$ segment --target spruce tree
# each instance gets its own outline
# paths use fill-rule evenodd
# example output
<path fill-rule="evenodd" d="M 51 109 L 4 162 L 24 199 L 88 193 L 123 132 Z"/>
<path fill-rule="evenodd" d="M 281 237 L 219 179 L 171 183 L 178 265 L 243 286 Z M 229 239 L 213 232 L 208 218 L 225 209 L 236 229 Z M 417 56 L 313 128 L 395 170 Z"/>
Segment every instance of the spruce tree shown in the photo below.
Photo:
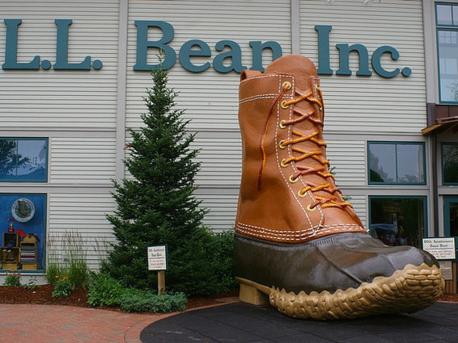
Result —
<path fill-rule="evenodd" d="M 155 273 L 147 270 L 147 246 L 167 244 L 169 256 L 166 282 L 168 289 L 184 291 L 189 294 L 200 293 L 196 290 L 189 290 L 188 284 L 205 269 L 205 247 L 211 235 L 202 225 L 202 220 L 206 211 L 199 207 L 200 203 L 193 195 L 195 188 L 194 179 L 199 169 L 199 163 L 195 161 L 198 151 L 190 146 L 196 136 L 185 131 L 188 121 L 183 119 L 183 110 L 176 109 L 175 99 L 178 93 L 167 87 L 167 72 L 159 69 L 152 72 L 154 86 L 147 90 L 147 95 L 144 99 L 148 111 L 141 116 L 144 126 L 138 131 L 131 130 L 132 143 L 127 146 L 130 152 L 125 164 L 130 176 L 119 182 L 115 182 L 113 195 L 117 205 L 115 212 L 107 217 L 113 226 L 116 240 L 103 269 L 127 286 L 139 288 L 152 288 L 155 284 Z M 199 256 L 199 250 L 202 262 L 191 261 L 193 254 Z"/>

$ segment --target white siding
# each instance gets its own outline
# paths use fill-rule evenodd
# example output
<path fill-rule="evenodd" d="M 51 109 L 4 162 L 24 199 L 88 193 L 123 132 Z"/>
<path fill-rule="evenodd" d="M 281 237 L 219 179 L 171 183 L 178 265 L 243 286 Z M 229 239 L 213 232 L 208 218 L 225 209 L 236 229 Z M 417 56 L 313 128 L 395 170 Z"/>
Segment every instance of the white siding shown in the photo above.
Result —
<path fill-rule="evenodd" d="M 50 184 L 71 184 L 75 185 L 88 184 L 111 185 L 111 181 L 115 176 L 115 138 L 52 138 L 50 141 Z"/>
<path fill-rule="evenodd" d="M 127 120 L 127 127 L 135 128 L 141 125 L 140 114 L 146 112 L 142 99 L 146 87 L 151 87 L 151 78 L 149 72 L 134 72 L 132 67 L 135 63 L 136 43 L 136 33 L 135 20 L 162 20 L 174 25 L 175 37 L 170 45 L 178 52 L 183 43 L 190 39 L 200 39 L 208 43 L 212 52 L 212 57 L 216 56 L 215 43 L 224 39 L 234 40 L 241 46 L 243 64 L 251 67 L 251 52 L 248 42 L 252 40 L 272 40 L 280 42 L 284 53 L 290 53 L 291 46 L 290 13 L 290 0 L 248 1 L 202 0 L 198 1 L 130 0 L 129 6 L 128 64 Z M 211 68 L 203 73 L 193 74 L 183 69 L 178 62 L 170 72 L 170 85 L 180 92 L 177 102 L 180 108 L 185 108 L 187 118 L 193 118 L 189 128 L 199 130 L 237 130 L 238 88 L 239 75 L 234 73 L 219 74 Z M 266 52 L 265 65 L 271 63 Z M 151 51 L 150 58 L 155 55 Z"/>
<path fill-rule="evenodd" d="M 209 211 L 205 217 L 204 224 L 209 226 L 212 229 L 216 231 L 223 231 L 232 230 L 234 227 L 238 197 L 238 189 L 233 188 L 229 189 L 225 188 L 215 189 L 201 188 L 196 191 L 197 196 L 203 200 L 202 205 L 208 209 Z"/>
<path fill-rule="evenodd" d="M 101 59 L 104 65 L 102 70 L 80 71 L 8 71 L 0 70 L 0 127 L 4 130 L 13 129 L 17 130 L 28 129 L 51 129 L 60 130 L 68 128 L 74 129 L 100 130 L 115 129 L 116 93 L 118 0 L 92 0 L 88 1 L 56 0 L 37 1 L 33 0 L 0 1 L 0 10 L 2 21 L 0 25 L 0 61 L 4 61 L 6 27 L 3 23 L 3 19 L 22 19 L 18 35 L 18 61 L 29 62 L 36 55 L 55 63 L 56 27 L 53 20 L 70 18 L 74 21 L 69 30 L 69 63 L 81 62 L 88 54 L 94 59 Z"/>
<path fill-rule="evenodd" d="M 111 225 L 106 218 L 106 214 L 111 213 L 114 209 L 114 203 L 108 190 L 91 193 L 83 193 L 63 194 L 51 193 L 48 195 L 49 199 L 48 222 L 48 234 L 49 258 L 59 257 L 59 254 L 63 254 L 62 247 L 64 243 L 63 240 L 66 234 L 78 234 L 82 240 L 82 244 L 85 248 L 88 261 L 91 267 L 96 267 L 100 257 L 103 257 L 107 248 L 107 244 L 114 239 Z"/>
<path fill-rule="evenodd" d="M 331 141 L 327 141 L 328 145 L 327 150 L 327 155 L 336 178 L 336 184 L 340 187 L 362 186 L 367 185 L 367 180 L 366 176 L 367 174 L 365 141 L 357 140 L 353 141 L 349 140 L 333 140 Z"/>
<path fill-rule="evenodd" d="M 368 221 L 368 209 L 367 196 L 359 195 L 354 195 L 348 194 L 351 192 L 344 193 L 349 197 L 349 202 L 351 202 L 355 211 L 361 220 L 363 224 L 367 227 Z"/>
<path fill-rule="evenodd" d="M 420 130 L 426 126 L 426 102 L 422 6 L 421 0 L 404 1 L 398 0 L 385 0 L 364 5 L 361 0 L 336 0 L 328 4 L 321 0 L 300 1 L 301 39 L 301 54 L 312 58 L 316 64 L 318 59 L 317 34 L 314 29 L 314 25 L 333 25 L 330 40 L 331 67 L 335 72 L 338 68 L 338 52 L 335 47 L 336 43 L 363 44 L 368 48 L 370 55 L 378 46 L 391 45 L 400 51 L 400 59 L 394 63 L 385 55 L 382 64 L 389 70 L 399 67 L 411 67 L 413 72 L 409 78 L 405 78 L 400 75 L 392 79 L 384 79 L 373 73 L 372 77 L 356 77 L 357 59 L 354 55 L 350 59 L 350 68 L 353 72 L 352 77 L 340 76 L 322 76 L 322 87 L 324 91 L 326 108 L 326 130 L 334 132 L 393 133 L 419 134 Z"/>

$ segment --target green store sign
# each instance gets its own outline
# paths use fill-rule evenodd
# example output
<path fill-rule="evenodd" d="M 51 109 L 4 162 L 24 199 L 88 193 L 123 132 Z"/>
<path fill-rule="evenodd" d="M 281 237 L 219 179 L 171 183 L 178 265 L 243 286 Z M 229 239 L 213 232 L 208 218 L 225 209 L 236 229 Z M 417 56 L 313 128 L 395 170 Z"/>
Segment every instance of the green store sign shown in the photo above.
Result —
<path fill-rule="evenodd" d="M 164 21 L 136 20 L 135 25 L 137 30 L 136 43 L 136 62 L 132 69 L 136 71 L 151 71 L 160 65 L 148 63 L 148 53 L 150 49 L 163 51 L 162 68 L 171 69 L 179 61 L 183 68 L 192 73 L 200 73 L 212 68 L 219 73 L 239 73 L 246 69 L 263 71 L 263 53 L 266 49 L 271 51 L 273 60 L 282 56 L 282 49 L 279 42 L 254 40 L 249 42 L 252 55 L 251 66 L 242 65 L 242 49 L 239 44 L 231 40 L 222 40 L 217 42 L 213 48 L 214 52 L 206 42 L 198 39 L 193 39 L 186 42 L 181 46 L 178 52 L 171 46 L 175 34 L 173 26 L 169 23 Z M 358 54 L 359 64 L 356 76 L 369 77 L 374 73 L 384 78 L 393 78 L 399 75 L 409 77 L 413 71 L 408 67 L 388 69 L 382 65 L 382 57 L 386 55 L 393 61 L 397 61 L 400 57 L 399 51 L 395 47 L 387 45 L 380 46 L 370 55 L 368 49 L 362 44 L 354 44 L 340 43 L 335 45 L 339 58 L 339 67 L 335 72 L 330 66 L 330 37 L 333 26 L 327 25 L 316 25 L 315 30 L 318 37 L 318 74 L 348 76 L 352 75 L 349 65 L 350 54 Z M 30 62 L 18 62 L 17 58 L 19 26 L 23 23 L 21 19 L 3 19 L 6 27 L 5 54 L 5 60 L 2 66 L 2 70 L 69 70 L 82 71 L 99 70 L 103 68 L 103 61 L 87 56 L 79 63 L 69 63 L 69 33 L 72 19 L 55 19 L 56 30 L 57 34 L 55 59 L 54 63 L 37 55 Z M 148 32 L 152 29 L 158 29 L 163 33 L 159 40 L 148 40 Z M 196 63 L 193 57 L 206 58 L 206 62 Z"/>

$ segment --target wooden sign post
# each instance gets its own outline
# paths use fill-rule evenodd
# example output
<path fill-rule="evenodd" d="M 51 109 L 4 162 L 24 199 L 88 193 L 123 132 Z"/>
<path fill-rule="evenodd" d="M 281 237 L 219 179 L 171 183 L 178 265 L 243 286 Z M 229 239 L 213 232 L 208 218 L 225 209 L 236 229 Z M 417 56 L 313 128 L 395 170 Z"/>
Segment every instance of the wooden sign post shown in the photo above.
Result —
<path fill-rule="evenodd" d="M 165 272 L 167 268 L 167 249 L 165 245 L 157 246 L 148 247 L 147 253 L 148 259 L 148 270 L 158 271 L 157 276 L 158 286 L 157 284 L 158 290 L 158 294 L 165 294 Z"/>

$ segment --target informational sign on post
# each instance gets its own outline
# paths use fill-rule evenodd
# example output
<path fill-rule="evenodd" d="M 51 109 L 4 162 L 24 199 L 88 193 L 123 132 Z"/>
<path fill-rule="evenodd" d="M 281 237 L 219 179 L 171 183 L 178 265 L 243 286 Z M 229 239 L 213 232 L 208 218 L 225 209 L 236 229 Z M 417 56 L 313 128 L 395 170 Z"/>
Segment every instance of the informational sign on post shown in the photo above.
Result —
<path fill-rule="evenodd" d="M 162 271 L 167 269 L 167 256 L 166 247 L 167 246 L 164 245 L 160 246 L 156 246 L 148 247 L 148 252 L 147 250 L 148 258 L 148 269 L 152 271 Z"/>
<path fill-rule="evenodd" d="M 152 271 L 157 271 L 157 282 L 158 294 L 165 294 L 165 271 L 167 268 L 167 249 L 165 245 L 157 246 L 148 247 L 147 251 L 148 263 L 148 269 Z"/>
<path fill-rule="evenodd" d="M 424 250 L 430 253 L 438 260 L 452 260 L 456 259 L 455 240 L 452 236 L 452 238 L 423 238 L 423 250 Z"/>
<path fill-rule="evenodd" d="M 439 261 L 441 271 L 443 279 L 446 280 L 453 280 L 453 274 L 452 265 L 452 261 L 447 260 L 445 261 Z"/>

